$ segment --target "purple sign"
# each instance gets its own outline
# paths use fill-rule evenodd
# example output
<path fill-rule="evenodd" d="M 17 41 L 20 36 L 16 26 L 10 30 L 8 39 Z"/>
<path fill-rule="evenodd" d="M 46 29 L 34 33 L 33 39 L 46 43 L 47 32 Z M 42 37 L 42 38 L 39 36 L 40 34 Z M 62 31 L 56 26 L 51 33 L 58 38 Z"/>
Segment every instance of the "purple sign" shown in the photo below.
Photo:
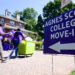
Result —
<path fill-rule="evenodd" d="M 75 9 L 73 9 L 71 10 L 66 12 L 60 15 L 45 22 L 44 27 L 44 53 L 55 54 L 75 54 Z"/>

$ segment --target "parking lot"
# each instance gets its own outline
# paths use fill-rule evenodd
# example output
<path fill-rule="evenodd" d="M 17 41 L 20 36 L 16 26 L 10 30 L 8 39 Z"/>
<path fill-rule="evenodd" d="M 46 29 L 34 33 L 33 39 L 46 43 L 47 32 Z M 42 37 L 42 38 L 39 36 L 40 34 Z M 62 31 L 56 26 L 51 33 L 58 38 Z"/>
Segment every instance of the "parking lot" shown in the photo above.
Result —
<path fill-rule="evenodd" d="M 0 75 L 52 75 L 52 55 L 46 54 L 46 55 L 42 53 L 44 52 L 41 51 L 35 51 L 35 53 L 31 56 L 26 57 L 14 58 L 9 60 L 5 63 L 1 63 L 0 61 Z M 72 55 L 53 55 L 53 75 L 69 75 L 72 70 L 75 69 L 74 58 L 74 56 Z M 8 52 L 4 52 L 4 57 L 8 56 L 10 52 L 9 50 Z"/>

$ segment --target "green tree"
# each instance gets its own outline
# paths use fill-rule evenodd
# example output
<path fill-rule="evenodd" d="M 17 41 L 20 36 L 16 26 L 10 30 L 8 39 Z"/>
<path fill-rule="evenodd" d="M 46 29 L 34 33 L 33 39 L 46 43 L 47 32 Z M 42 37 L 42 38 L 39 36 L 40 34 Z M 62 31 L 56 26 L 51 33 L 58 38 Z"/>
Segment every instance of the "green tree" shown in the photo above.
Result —
<path fill-rule="evenodd" d="M 62 9 L 62 13 L 74 8 L 75 8 L 75 4 L 71 2 L 63 8 Z"/>
<path fill-rule="evenodd" d="M 36 18 L 37 12 L 32 8 L 26 8 L 28 9 L 24 9 L 23 14 L 23 22 L 24 20 L 27 24 L 25 28 L 32 31 L 36 31 L 35 28 L 36 22 Z"/>
<path fill-rule="evenodd" d="M 61 8 L 61 0 L 54 0 L 54 2 L 51 1 L 48 3 L 47 4 L 43 9 L 43 16 L 45 20 L 47 20 L 55 17 L 56 16 L 60 15 L 60 14 L 73 8 L 75 8 L 75 4 L 71 2 L 63 8 Z"/>
<path fill-rule="evenodd" d="M 43 24 L 43 20 L 41 15 L 39 15 L 38 18 L 36 26 L 37 33 L 38 33 L 40 37 L 44 38 L 44 30 L 43 32 L 44 29 Z"/>
<path fill-rule="evenodd" d="M 11 16 L 16 17 L 17 14 L 20 14 L 21 18 L 20 19 L 25 22 L 26 22 L 26 24 L 25 29 L 32 30 L 30 31 L 35 31 L 36 20 L 37 12 L 32 8 L 27 8 L 22 11 L 17 11 Z"/>
<path fill-rule="evenodd" d="M 12 17 L 16 18 L 16 15 L 19 14 L 20 16 L 20 20 L 24 21 L 23 20 L 23 12 L 21 11 L 14 11 L 16 12 L 12 14 Z"/>
<path fill-rule="evenodd" d="M 60 0 L 56 0 L 53 2 L 51 1 L 48 3 L 47 4 L 43 9 L 43 16 L 45 19 L 46 20 L 47 20 L 56 16 L 60 14 L 61 14 L 61 4 Z"/>

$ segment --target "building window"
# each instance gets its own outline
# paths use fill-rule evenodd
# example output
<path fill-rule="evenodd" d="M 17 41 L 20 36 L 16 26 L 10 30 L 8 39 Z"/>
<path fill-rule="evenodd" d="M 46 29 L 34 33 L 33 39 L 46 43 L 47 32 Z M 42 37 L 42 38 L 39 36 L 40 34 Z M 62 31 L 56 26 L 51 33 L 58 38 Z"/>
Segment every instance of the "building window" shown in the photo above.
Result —
<path fill-rule="evenodd" d="M 14 21 L 10 21 L 10 25 L 13 25 L 14 27 L 15 23 Z"/>
<path fill-rule="evenodd" d="M 4 18 L 1 19 L 1 24 L 5 23 L 4 22 Z"/>
<path fill-rule="evenodd" d="M 19 26 L 22 28 L 22 24 L 20 22 Z"/>

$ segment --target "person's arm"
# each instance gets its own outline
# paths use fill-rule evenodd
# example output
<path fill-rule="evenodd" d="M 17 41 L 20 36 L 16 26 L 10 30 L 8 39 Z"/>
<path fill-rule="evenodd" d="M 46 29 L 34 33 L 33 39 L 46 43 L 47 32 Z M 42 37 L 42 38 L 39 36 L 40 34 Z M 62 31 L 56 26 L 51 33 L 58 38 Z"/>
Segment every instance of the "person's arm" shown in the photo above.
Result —
<path fill-rule="evenodd" d="M 25 36 L 26 35 L 22 34 L 23 39 L 25 40 Z"/>
<path fill-rule="evenodd" d="M 21 36 L 22 34 L 23 40 L 25 40 L 26 36 L 22 31 L 20 34 Z"/>
<path fill-rule="evenodd" d="M 4 35 L 4 33 L 0 33 L 0 35 Z"/>

